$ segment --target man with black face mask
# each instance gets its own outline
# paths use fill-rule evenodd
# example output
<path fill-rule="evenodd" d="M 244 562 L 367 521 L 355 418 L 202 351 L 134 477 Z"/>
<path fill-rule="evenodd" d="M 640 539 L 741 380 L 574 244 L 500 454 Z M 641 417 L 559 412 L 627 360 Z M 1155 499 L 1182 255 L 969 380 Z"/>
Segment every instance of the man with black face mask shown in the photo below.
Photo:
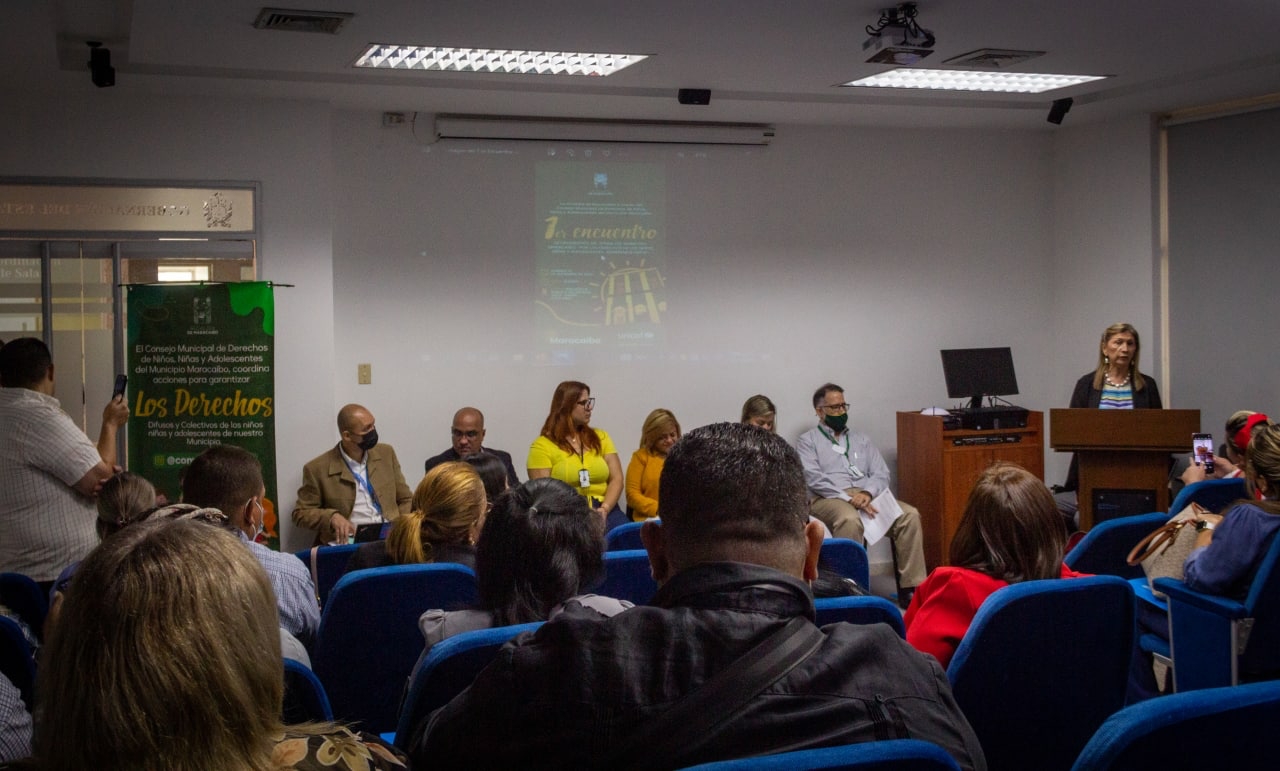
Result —
<path fill-rule="evenodd" d="M 864 527 L 861 514 L 873 518 L 878 513 L 872 501 L 889 487 L 890 472 L 881 455 L 867 436 L 847 430 L 848 408 L 842 387 L 827 382 L 814 392 L 813 403 L 819 424 L 799 437 L 796 448 L 803 465 L 805 478 L 810 491 L 812 515 L 827 525 L 835 537 L 863 542 Z M 898 500 L 902 513 L 888 529 L 898 570 L 899 604 L 905 609 L 914 590 L 926 578 L 919 511 L 910 505 Z"/>
<path fill-rule="evenodd" d="M 299 527 L 316 530 L 316 544 L 347 543 L 354 535 L 358 525 L 391 521 L 410 510 L 412 492 L 404 478 L 394 449 L 389 445 L 379 443 L 373 415 L 360 404 L 348 404 L 339 410 L 337 422 L 341 440 L 335 447 L 308 462 L 303 468 L 303 483 L 298 492 L 291 520 Z"/>

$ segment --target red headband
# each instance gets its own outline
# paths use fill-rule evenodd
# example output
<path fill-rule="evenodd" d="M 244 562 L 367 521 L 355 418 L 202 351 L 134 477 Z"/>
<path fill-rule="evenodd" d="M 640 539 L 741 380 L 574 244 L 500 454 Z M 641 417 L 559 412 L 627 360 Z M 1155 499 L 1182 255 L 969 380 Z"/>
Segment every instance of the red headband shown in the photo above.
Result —
<path fill-rule="evenodd" d="M 1267 415 L 1262 413 L 1254 413 L 1247 418 L 1244 426 L 1235 433 L 1232 438 L 1233 444 L 1243 454 L 1246 450 L 1250 441 L 1254 427 L 1261 423 L 1270 421 Z"/>

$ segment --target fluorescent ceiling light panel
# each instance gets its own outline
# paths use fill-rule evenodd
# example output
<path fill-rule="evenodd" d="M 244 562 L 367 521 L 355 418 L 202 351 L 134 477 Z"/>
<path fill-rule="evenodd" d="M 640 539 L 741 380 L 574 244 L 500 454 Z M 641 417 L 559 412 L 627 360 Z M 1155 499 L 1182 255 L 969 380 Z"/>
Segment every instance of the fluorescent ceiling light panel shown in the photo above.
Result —
<path fill-rule="evenodd" d="M 847 87 L 868 87 L 1017 93 L 1040 93 L 1102 79 L 1107 76 L 1099 76 L 944 70 L 928 69 L 899 68 L 858 80 L 841 84 Z"/>
<path fill-rule="evenodd" d="M 555 52 L 414 46 L 383 44 L 371 44 L 355 63 L 355 67 L 431 71 L 521 74 L 607 76 L 644 59 L 646 55 L 626 54 Z"/>

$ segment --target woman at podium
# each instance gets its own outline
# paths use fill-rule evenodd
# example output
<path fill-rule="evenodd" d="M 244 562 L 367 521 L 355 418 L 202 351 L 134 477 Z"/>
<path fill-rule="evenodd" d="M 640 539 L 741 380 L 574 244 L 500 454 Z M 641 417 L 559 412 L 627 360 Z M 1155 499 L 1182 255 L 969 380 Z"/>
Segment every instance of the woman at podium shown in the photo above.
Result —
<path fill-rule="evenodd" d="M 1155 379 L 1139 371 L 1140 338 L 1137 330 L 1129 323 L 1116 323 L 1106 328 L 1101 337 L 1097 365 L 1093 371 L 1082 376 L 1077 382 L 1069 404 L 1069 408 L 1125 409 L 1161 409 L 1163 405 Z M 1055 497 L 1060 511 L 1076 525 L 1077 507 L 1076 492 L 1078 485 L 1078 461 L 1073 455 L 1066 482 Z"/>

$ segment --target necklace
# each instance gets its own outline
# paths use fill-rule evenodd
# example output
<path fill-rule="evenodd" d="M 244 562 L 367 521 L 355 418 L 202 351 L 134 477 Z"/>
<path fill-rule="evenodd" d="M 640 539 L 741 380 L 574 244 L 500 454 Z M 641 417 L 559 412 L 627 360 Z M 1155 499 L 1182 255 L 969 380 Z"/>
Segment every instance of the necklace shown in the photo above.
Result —
<path fill-rule="evenodd" d="M 1126 374 L 1123 380 L 1116 382 L 1112 380 L 1109 374 L 1104 374 L 1104 380 L 1106 384 L 1115 387 L 1122 387 L 1128 384 L 1131 379 L 1131 374 Z"/>

